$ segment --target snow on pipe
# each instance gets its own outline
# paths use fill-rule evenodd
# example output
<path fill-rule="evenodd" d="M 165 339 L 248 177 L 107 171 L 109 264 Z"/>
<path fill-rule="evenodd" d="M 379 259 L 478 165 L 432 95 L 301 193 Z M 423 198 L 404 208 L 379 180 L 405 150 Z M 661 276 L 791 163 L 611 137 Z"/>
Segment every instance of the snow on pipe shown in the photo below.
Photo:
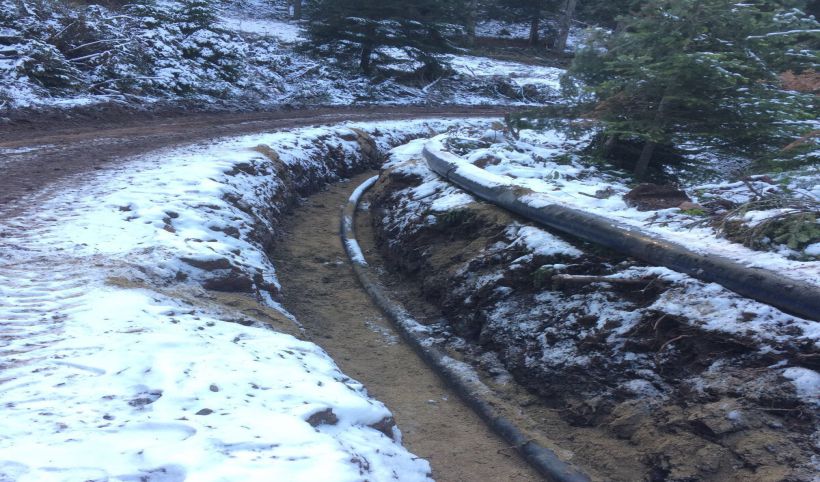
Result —
<path fill-rule="evenodd" d="M 576 209 L 554 204 L 535 208 L 521 199 L 532 192 L 525 188 L 494 180 L 485 171 L 444 150 L 441 142 L 433 141 L 424 146 L 423 154 L 430 168 L 439 175 L 473 195 L 511 211 L 535 222 L 590 242 L 608 247 L 655 265 L 660 265 L 704 281 L 717 283 L 739 294 L 765 303 L 810 320 L 820 321 L 820 287 L 798 280 L 794 280 L 766 269 L 749 267 L 726 257 L 693 252 L 679 244 L 660 239 L 640 229 L 625 225 L 613 220 Z"/>
<path fill-rule="evenodd" d="M 341 236 L 345 249 L 352 262 L 353 269 L 359 281 L 373 301 L 388 317 L 404 339 L 430 367 L 455 390 L 459 395 L 488 425 L 517 450 L 545 479 L 556 482 L 589 482 L 590 478 L 571 465 L 563 461 L 552 451 L 535 441 L 496 409 L 497 404 L 492 401 L 492 392 L 475 374 L 468 365 L 452 358 L 435 346 L 429 336 L 427 327 L 417 322 L 402 305 L 391 299 L 366 262 L 356 239 L 354 222 L 356 209 L 363 193 L 379 180 L 377 175 L 368 179 L 353 192 L 342 213 Z"/>

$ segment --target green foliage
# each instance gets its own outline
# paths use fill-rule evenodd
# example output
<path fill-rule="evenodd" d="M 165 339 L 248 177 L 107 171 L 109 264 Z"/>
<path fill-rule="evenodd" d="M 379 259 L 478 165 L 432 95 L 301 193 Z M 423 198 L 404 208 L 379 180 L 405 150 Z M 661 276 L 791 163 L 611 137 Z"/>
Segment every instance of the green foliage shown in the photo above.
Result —
<path fill-rule="evenodd" d="M 180 30 L 185 34 L 191 34 L 197 31 L 210 29 L 216 20 L 216 13 L 213 6 L 214 2 L 207 0 L 182 0 L 182 7 L 177 14 L 176 22 L 179 26 Z"/>
<path fill-rule="evenodd" d="M 77 7 L 63 2 L 0 0 L 0 52 L 11 60 L 0 66 L 0 74 L 16 79 L 32 94 L 49 95 L 73 95 L 82 92 L 120 96 L 141 95 L 205 95 L 223 98 L 236 92 L 235 87 L 244 87 L 248 44 L 236 41 L 236 37 L 216 27 L 216 2 L 201 0 L 171 2 L 152 0 L 132 0 L 116 14 L 97 2 L 86 2 L 87 6 Z"/>
<path fill-rule="evenodd" d="M 784 68 L 802 69 L 810 66 L 809 57 L 816 59 L 816 51 L 806 52 L 809 36 L 817 37 L 818 22 L 778 1 L 762 0 L 752 3 L 738 3 L 731 0 L 645 0 L 641 9 L 631 16 L 619 18 L 620 29 L 614 34 L 598 33 L 592 37 L 590 45 L 577 54 L 569 74 L 588 88 L 594 100 L 580 99 L 588 108 L 587 116 L 601 121 L 606 136 L 618 139 L 637 139 L 647 143 L 674 145 L 685 139 L 736 148 L 758 154 L 799 131 L 799 121 L 813 118 L 814 97 L 782 90 L 777 74 Z"/>
<path fill-rule="evenodd" d="M 630 12 L 639 10 L 643 0 L 585 0 L 578 3 L 578 18 L 588 23 L 605 27 L 611 29 L 617 28 L 618 23 L 617 21 L 618 17 L 626 15 Z"/>
<path fill-rule="evenodd" d="M 548 287 L 551 285 L 552 278 L 555 273 L 555 269 L 550 265 L 545 265 L 540 267 L 531 273 L 533 287 L 536 289 L 540 289 Z"/>
<path fill-rule="evenodd" d="M 787 245 L 790 249 L 797 250 L 802 249 L 812 243 L 820 241 L 820 225 L 818 224 L 816 216 L 812 213 L 802 213 L 781 220 L 771 225 L 768 234 L 774 243 Z"/>
<path fill-rule="evenodd" d="M 62 56 L 60 52 L 53 46 L 42 42 L 30 42 L 20 47 L 20 53 L 23 57 L 23 61 L 18 64 L 18 71 L 36 82 L 41 86 L 48 89 L 69 90 L 75 90 L 78 86 L 77 78 L 79 73 L 76 68 Z"/>
<path fill-rule="evenodd" d="M 755 226 L 750 227 L 739 221 L 730 222 L 725 225 L 723 231 L 727 238 L 740 242 L 748 247 L 758 250 L 770 250 L 782 245 L 796 251 L 802 251 L 809 245 L 820 242 L 820 224 L 818 224 L 818 212 L 792 212 L 774 217 Z"/>
<path fill-rule="evenodd" d="M 436 213 L 437 222 L 435 226 L 441 230 L 445 230 L 457 227 L 462 227 L 474 221 L 476 216 L 472 210 L 466 209 L 455 209 L 441 213 Z"/>
<path fill-rule="evenodd" d="M 691 209 L 687 209 L 680 211 L 684 214 L 692 216 L 706 216 L 707 212 L 702 208 L 689 208 Z"/>
<path fill-rule="evenodd" d="M 495 19 L 502 19 L 515 22 L 529 21 L 534 18 L 540 19 L 549 13 L 553 13 L 557 12 L 563 2 L 560 0 L 499 0 L 488 8 L 489 14 Z"/>
<path fill-rule="evenodd" d="M 813 131 L 784 149 L 767 156 L 757 159 L 752 167 L 751 172 L 756 173 L 777 173 L 791 171 L 820 166 L 820 131 Z"/>
<path fill-rule="evenodd" d="M 798 253 L 810 245 L 820 242 L 820 205 L 814 197 L 804 193 L 794 192 L 783 185 L 781 192 L 768 193 L 720 215 L 713 223 L 719 233 L 731 240 L 757 250 L 776 250 L 784 245 Z M 753 221 L 749 219 L 759 218 L 765 214 L 764 218 Z M 788 179 L 782 179 L 783 184 L 788 184 Z M 805 254 L 797 257 L 805 258 Z"/>
<path fill-rule="evenodd" d="M 175 16 L 173 11 L 161 6 L 154 0 L 141 0 L 130 3 L 125 6 L 126 13 L 138 22 L 137 28 L 145 30 L 154 29 L 166 25 L 172 24 Z"/>

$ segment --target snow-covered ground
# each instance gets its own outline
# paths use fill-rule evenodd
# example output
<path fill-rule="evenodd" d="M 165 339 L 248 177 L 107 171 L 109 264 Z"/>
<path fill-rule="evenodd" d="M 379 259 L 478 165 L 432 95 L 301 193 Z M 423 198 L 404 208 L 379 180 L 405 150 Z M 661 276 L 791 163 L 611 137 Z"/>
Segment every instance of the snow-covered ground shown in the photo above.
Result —
<path fill-rule="evenodd" d="M 280 20 L 270 19 L 238 18 L 234 17 L 221 17 L 220 22 L 221 28 L 237 32 L 248 33 L 266 37 L 274 38 L 284 43 L 297 43 L 304 40 L 304 34 L 301 28 L 297 24 Z"/>
<path fill-rule="evenodd" d="M 441 131 L 454 122 L 405 122 L 310 128 L 224 140 L 150 154 L 112 171 L 102 171 L 78 188 L 59 187 L 41 197 L 24 200 L 37 208 L 0 226 L 0 394 L 0 480 L 427 480 L 430 465 L 405 450 L 387 407 L 367 395 L 361 384 L 345 376 L 318 346 L 272 329 L 266 322 L 298 336 L 299 323 L 273 300 L 278 284 L 273 266 L 264 254 L 258 233 L 273 230 L 272 219 L 288 182 L 281 173 L 298 171 L 332 181 L 338 169 L 351 169 L 361 161 L 361 138 L 353 127 L 372 132 L 382 150 L 405 136 Z M 249 315 L 235 296 L 227 304 L 219 293 L 202 289 L 209 284 L 229 283 L 268 315 Z"/>
<path fill-rule="evenodd" d="M 467 55 L 457 56 L 453 55 L 446 58 L 453 69 L 460 74 L 475 77 L 484 77 L 501 76 L 508 77 L 516 84 L 521 87 L 528 85 L 542 85 L 553 89 L 557 91 L 560 87 L 560 77 L 565 71 L 559 68 L 525 64 L 520 63 Z"/>

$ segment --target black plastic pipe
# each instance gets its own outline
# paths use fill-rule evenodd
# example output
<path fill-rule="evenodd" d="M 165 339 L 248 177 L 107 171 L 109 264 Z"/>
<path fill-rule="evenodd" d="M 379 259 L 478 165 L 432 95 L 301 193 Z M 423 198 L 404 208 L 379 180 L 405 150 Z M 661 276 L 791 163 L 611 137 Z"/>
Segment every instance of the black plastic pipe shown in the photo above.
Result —
<path fill-rule="evenodd" d="M 389 318 L 402 337 L 416 352 L 490 427 L 512 446 L 547 480 L 555 482 L 589 482 L 590 478 L 573 466 L 563 461 L 555 453 L 530 438 L 517 426 L 497 410 L 488 398 L 490 389 L 476 377 L 469 375 L 470 371 L 458 369 L 465 364 L 450 357 L 431 342 L 423 325 L 419 324 L 400 303 L 392 300 L 365 261 L 355 235 L 355 214 L 361 194 L 376 182 L 377 176 L 373 176 L 358 187 L 345 206 L 342 214 L 341 229 L 342 242 L 349 257 L 358 280 L 374 302 Z"/>
<path fill-rule="evenodd" d="M 663 266 L 707 282 L 715 282 L 739 294 L 768 304 L 795 315 L 811 320 L 820 321 L 820 286 L 793 279 L 766 269 L 748 267 L 734 260 L 722 256 L 696 253 L 678 244 L 658 238 L 642 230 L 607 218 L 564 206 L 554 204 L 535 208 L 520 199 L 534 192 L 523 187 L 504 185 L 487 185 L 462 172 L 459 168 L 468 164 L 471 168 L 479 169 L 451 153 L 444 151 L 438 143 L 428 143 L 422 152 L 430 168 L 438 174 L 473 195 L 511 211 L 535 222 L 587 241 L 608 247 L 654 265 Z"/>

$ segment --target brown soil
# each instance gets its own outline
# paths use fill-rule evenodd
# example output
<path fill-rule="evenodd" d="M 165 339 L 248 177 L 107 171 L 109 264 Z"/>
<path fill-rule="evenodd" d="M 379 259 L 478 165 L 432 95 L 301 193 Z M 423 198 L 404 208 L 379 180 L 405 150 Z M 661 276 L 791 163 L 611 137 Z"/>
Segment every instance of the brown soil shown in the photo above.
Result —
<path fill-rule="evenodd" d="M 359 175 L 349 183 L 339 183 L 312 197 L 284 222 L 284 238 L 274 251 L 273 258 L 283 285 L 282 295 L 285 307 L 294 313 L 304 326 L 308 337 L 328 351 L 346 374 L 364 383 L 370 394 L 384 402 L 393 412 L 404 437 L 404 444 L 412 452 L 431 461 L 434 477 L 440 481 L 517 481 L 540 480 L 539 476 L 509 447 L 491 432 L 480 420 L 417 356 L 399 337 L 359 285 L 349 265 L 338 234 L 341 210 L 352 190 L 370 174 Z"/>
<path fill-rule="evenodd" d="M 0 219 L 20 213 L 23 208 L 21 201 L 23 197 L 69 179 L 81 183 L 84 177 L 96 171 L 110 168 L 132 156 L 154 150 L 206 140 L 309 125 L 340 123 L 348 120 L 371 121 L 434 117 L 484 116 L 502 114 L 510 109 L 486 107 L 432 107 L 359 106 L 354 107 L 234 113 L 170 112 L 155 113 L 112 110 L 102 110 L 75 116 L 63 114 L 13 119 L 0 127 L 0 169 L 3 175 L 0 179 Z"/>
<path fill-rule="evenodd" d="M 606 342 L 618 319 L 608 320 L 597 329 L 599 320 L 585 309 L 601 301 L 601 293 L 636 310 L 651 303 L 666 286 L 647 286 L 640 291 L 625 285 L 607 287 L 598 285 L 555 287 L 543 267 L 564 263 L 573 275 L 597 275 L 607 273 L 603 268 L 621 265 L 622 257 L 578 242 L 575 247 L 585 252 L 582 258 L 567 260 L 534 256 L 528 261 L 522 257 L 527 253 L 504 234 L 513 223 L 527 223 L 490 204 L 476 202 L 436 216 L 436 223 L 428 223 L 426 205 L 436 199 L 428 197 L 406 204 L 407 188 L 421 181 L 396 171 L 385 171 L 368 197 L 378 248 L 387 263 L 381 268 L 390 274 L 389 289 L 450 348 L 484 371 L 485 379 L 500 380 L 492 387 L 539 424 L 526 427 L 550 440 L 594 479 L 630 481 L 752 481 L 812 480 L 813 433 L 817 409 L 801 404 L 789 382 L 768 367 L 778 359 L 765 357 L 742 338 L 707 332 L 684 320 L 652 311 L 625 336 L 625 347 L 635 353 L 649 353 L 653 358 L 626 360 Z M 664 397 L 650 397 L 623 390 L 619 384 L 653 370 Z M 591 357 L 592 363 L 574 364 L 568 359 L 555 361 L 541 356 L 543 350 L 565 351 L 571 345 L 570 353 Z M 552 291 L 548 307 L 535 295 Z M 412 223 L 413 228 L 399 228 L 395 221 Z M 587 300 L 573 308 L 570 298 Z M 498 288 L 510 290 L 501 299 Z M 368 254 L 370 264 L 379 257 Z M 781 357 L 790 357 L 784 347 Z"/>

